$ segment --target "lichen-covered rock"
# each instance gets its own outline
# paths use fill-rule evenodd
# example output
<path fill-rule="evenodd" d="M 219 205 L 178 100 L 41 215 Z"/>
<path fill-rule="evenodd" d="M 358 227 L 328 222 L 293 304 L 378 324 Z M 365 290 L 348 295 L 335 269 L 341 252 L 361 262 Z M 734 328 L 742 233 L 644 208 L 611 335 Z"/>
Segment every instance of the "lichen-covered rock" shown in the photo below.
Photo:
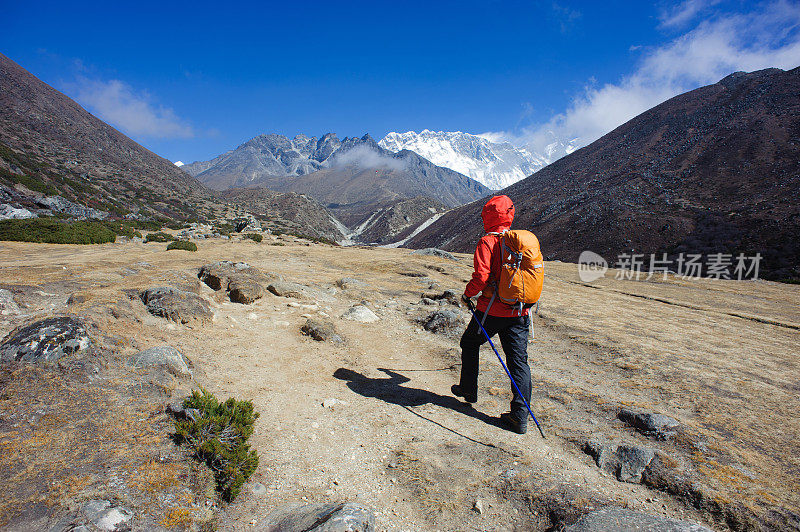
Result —
<path fill-rule="evenodd" d="M 650 449 L 633 445 L 624 445 L 606 444 L 592 440 L 584 444 L 584 451 L 595 459 L 596 464 L 604 470 L 616 476 L 618 480 L 631 483 L 641 483 L 642 475 L 655 456 L 655 452 Z"/>
<path fill-rule="evenodd" d="M 140 297 L 150 313 L 179 323 L 185 324 L 192 321 L 207 322 L 213 320 L 213 313 L 207 300 L 196 294 L 171 287 L 155 287 L 141 292 Z"/>
<path fill-rule="evenodd" d="M 371 510 L 354 503 L 344 503 L 340 504 L 312 504 L 295 507 L 288 507 L 280 508 L 268 516 L 255 530 L 263 532 L 286 532 L 300 530 L 311 532 L 371 532 L 376 530 L 375 515 Z"/>
<path fill-rule="evenodd" d="M 451 335 L 460 332 L 464 325 L 464 317 L 459 313 L 453 310 L 446 309 L 435 311 L 422 320 L 424 329 L 434 333 L 445 334 Z"/>
<path fill-rule="evenodd" d="M 688 521 L 682 521 L 660 516 L 655 516 L 632 510 L 616 507 L 608 507 L 585 514 L 574 524 L 565 528 L 563 532 L 604 532 L 608 531 L 623 532 L 641 532 L 645 531 L 660 532 L 711 532 L 710 528 Z"/>
<path fill-rule="evenodd" d="M 338 344 L 343 342 L 342 338 L 336 332 L 334 325 L 329 322 L 324 322 L 309 318 L 301 328 L 301 332 L 317 341 L 330 341 Z"/>
<path fill-rule="evenodd" d="M 667 439 L 673 437 L 680 426 L 679 422 L 673 418 L 662 414 L 652 413 L 637 413 L 623 408 L 618 414 L 618 418 L 633 427 L 642 434 L 660 439 Z"/>
<path fill-rule="evenodd" d="M 21 327 L 11 332 L 0 345 L 0 360 L 5 361 L 14 360 L 28 362 L 51 362 L 68 355 L 81 355 L 88 352 L 91 348 L 92 343 L 84 322 L 78 318 L 68 316 L 49 318 Z"/>
<path fill-rule="evenodd" d="M 162 367 L 172 374 L 179 377 L 191 377 L 192 373 L 185 357 L 176 348 L 169 346 L 157 346 L 140 352 L 132 356 L 129 360 L 130 365 L 137 368 L 156 367 Z"/>

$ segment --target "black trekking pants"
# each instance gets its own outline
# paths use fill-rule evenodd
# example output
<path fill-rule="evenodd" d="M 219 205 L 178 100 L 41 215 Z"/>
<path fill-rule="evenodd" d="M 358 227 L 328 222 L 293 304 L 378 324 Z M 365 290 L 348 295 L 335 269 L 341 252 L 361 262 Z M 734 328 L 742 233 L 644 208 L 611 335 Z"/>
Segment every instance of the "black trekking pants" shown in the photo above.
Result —
<path fill-rule="evenodd" d="M 506 363 L 510 373 L 529 405 L 531 394 L 531 376 L 527 354 L 528 334 L 530 323 L 530 316 L 514 317 L 497 317 L 488 315 L 484 323 L 484 328 L 489 336 L 498 335 L 506 358 Z M 460 342 L 462 361 L 460 387 L 466 395 L 477 394 L 479 363 L 479 347 L 488 341 L 473 317 L 463 334 Z M 527 422 L 528 413 L 525 404 L 513 386 L 509 383 L 512 389 L 511 413 L 514 418 L 522 422 Z M 475 314 L 479 320 L 483 320 L 483 313 L 476 310 Z"/>

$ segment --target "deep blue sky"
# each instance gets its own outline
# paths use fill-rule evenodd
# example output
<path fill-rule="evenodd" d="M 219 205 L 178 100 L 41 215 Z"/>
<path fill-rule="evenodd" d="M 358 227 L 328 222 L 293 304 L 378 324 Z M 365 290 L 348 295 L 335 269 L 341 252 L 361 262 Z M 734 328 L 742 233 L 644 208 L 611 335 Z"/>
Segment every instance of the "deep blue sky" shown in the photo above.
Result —
<path fill-rule="evenodd" d="M 2 0 L 3 30 L 0 34 L 0 51 L 49 84 L 60 89 L 161 156 L 186 162 L 209 158 L 263 132 L 318 135 L 331 131 L 342 137 L 369 133 L 378 139 L 390 131 L 432 129 L 474 132 L 501 131 L 517 136 L 567 110 L 586 88 L 625 83 L 650 55 L 671 45 L 709 20 L 754 13 L 770 4 L 792 14 L 799 4 L 785 1 L 755 5 L 751 2 L 705 0 L 648 3 L 636 1 L 539 2 L 461 1 L 391 2 L 255 2 L 251 4 L 186 2 L 38 2 Z M 785 39 L 766 45 L 766 50 L 792 45 L 798 34 L 790 15 Z"/>

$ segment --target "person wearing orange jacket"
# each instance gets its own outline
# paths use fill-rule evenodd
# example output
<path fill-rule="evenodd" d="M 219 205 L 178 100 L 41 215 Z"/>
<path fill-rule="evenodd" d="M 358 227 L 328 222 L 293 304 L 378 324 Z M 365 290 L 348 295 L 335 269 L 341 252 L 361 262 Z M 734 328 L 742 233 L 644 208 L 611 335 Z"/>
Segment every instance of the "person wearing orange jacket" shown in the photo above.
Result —
<path fill-rule="evenodd" d="M 501 414 L 500 420 L 511 431 L 522 434 L 527 431 L 528 412 L 525 404 L 531 401 L 531 375 L 527 356 L 528 334 L 530 325 L 528 309 L 511 306 L 496 298 L 491 297 L 500 275 L 501 261 L 501 235 L 510 228 L 515 212 L 513 202 L 505 195 L 493 196 L 484 206 L 481 213 L 486 234 L 479 240 L 474 255 L 474 271 L 462 297 L 464 303 L 472 302 L 469 299 L 479 294 L 475 314 L 490 337 L 498 334 L 505 355 L 509 372 L 524 396 L 524 400 L 512 386 L 512 398 L 510 412 Z M 487 340 L 475 319 L 471 319 L 460 341 L 462 363 L 460 383 L 451 387 L 452 393 L 470 403 L 477 402 L 479 364 L 479 349 Z"/>

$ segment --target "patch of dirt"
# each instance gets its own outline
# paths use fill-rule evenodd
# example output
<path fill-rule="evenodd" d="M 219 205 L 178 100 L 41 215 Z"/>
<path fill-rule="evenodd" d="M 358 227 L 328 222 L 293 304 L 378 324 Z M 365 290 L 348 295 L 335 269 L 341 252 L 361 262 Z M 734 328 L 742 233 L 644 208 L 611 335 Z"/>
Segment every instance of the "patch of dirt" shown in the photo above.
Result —
<path fill-rule="evenodd" d="M 418 321 L 432 311 L 419 298 L 431 284 L 461 293 L 471 262 L 414 255 L 403 249 L 341 248 L 283 240 L 266 238 L 263 244 L 220 241 L 201 241 L 197 254 L 174 256 L 156 244 L 129 243 L 87 247 L 0 243 L 0 272 L 8 284 L 31 287 L 72 283 L 68 291 L 91 295 L 69 311 L 93 319 L 108 337 L 116 338 L 115 356 L 120 361 L 145 348 L 170 344 L 190 358 L 206 386 L 220 398 L 251 399 L 260 415 L 251 441 L 261 463 L 237 500 L 222 507 L 216 522 L 224 530 L 246 530 L 277 508 L 293 503 L 356 502 L 375 509 L 382 530 L 546 530 L 574 522 L 582 513 L 611 504 L 675 518 L 693 520 L 719 530 L 768 526 L 770 512 L 782 514 L 788 524 L 800 506 L 800 450 L 798 330 L 784 325 L 800 325 L 800 288 L 766 282 L 694 281 L 639 282 L 607 278 L 589 286 L 577 282 L 577 266 L 549 262 L 540 313 L 533 321 L 535 337 L 529 348 L 534 387 L 532 407 L 549 438 L 542 440 L 532 422 L 523 437 L 502 429 L 496 416 L 508 409 L 509 383 L 489 346 L 482 349 L 479 401 L 471 407 L 449 394 L 461 366 L 456 339 L 423 330 Z M 66 439 L 94 442 L 97 433 L 120 445 L 98 445 L 84 460 L 134 464 L 156 479 L 152 449 L 170 450 L 169 422 L 151 399 L 134 400 L 115 413 L 104 410 L 135 379 L 122 374 L 106 381 L 90 381 L 93 401 L 83 415 L 53 420 Z M 178 286 L 196 280 L 200 265 L 221 260 L 245 261 L 261 271 L 307 287 L 320 296 L 314 300 L 266 295 L 248 306 L 228 301 L 203 284 L 195 288 L 215 313 L 212 323 L 176 324 L 154 316 L 124 293 L 154 286 Z M 665 485 L 626 484 L 599 469 L 580 447 L 590 437 L 649 447 L 673 459 L 671 472 L 682 471 L 715 506 L 675 490 L 677 476 L 664 473 Z M 620 407 L 669 415 L 682 423 L 676 439 L 664 441 L 649 439 L 616 418 Z M 317 342 L 300 332 L 307 319 L 330 321 L 346 343 Z M 367 305 L 381 320 L 365 324 L 339 318 L 354 304 Z M 4 413 L 1 445 L 17 445 L 33 437 L 18 426 L 11 431 Z M 14 489 L 3 504 L 3 516 L 20 515 L 21 501 L 35 497 Z M 82 454 L 72 459 L 64 439 L 58 459 L 71 466 L 62 472 L 81 477 Z M 101 432 L 123 416 L 131 421 L 131 436 Z M 34 462 L 24 474 L 61 477 L 44 462 Z M 76 503 L 94 496 L 89 486 L 58 496 Z M 1 318 L 6 331 L 31 319 L 28 314 Z M 747 509 L 739 525 L 725 515 L 735 502 Z M 342 291 L 336 282 L 354 276 L 366 286 Z M 48 313 L 46 297 L 26 313 Z M 63 392 L 42 380 L 48 398 Z M 14 485 L 17 472 L 2 479 L 2 487 Z M 189 462 L 174 461 L 184 474 L 189 476 Z M 424 278 L 404 276 L 397 272 L 426 272 Z M 472 510 L 479 499 L 484 513 Z M 101 420 L 89 427 L 84 418 Z M 444 308 L 467 313 L 447 303 Z M 87 486 L 102 485 L 92 477 Z"/>

